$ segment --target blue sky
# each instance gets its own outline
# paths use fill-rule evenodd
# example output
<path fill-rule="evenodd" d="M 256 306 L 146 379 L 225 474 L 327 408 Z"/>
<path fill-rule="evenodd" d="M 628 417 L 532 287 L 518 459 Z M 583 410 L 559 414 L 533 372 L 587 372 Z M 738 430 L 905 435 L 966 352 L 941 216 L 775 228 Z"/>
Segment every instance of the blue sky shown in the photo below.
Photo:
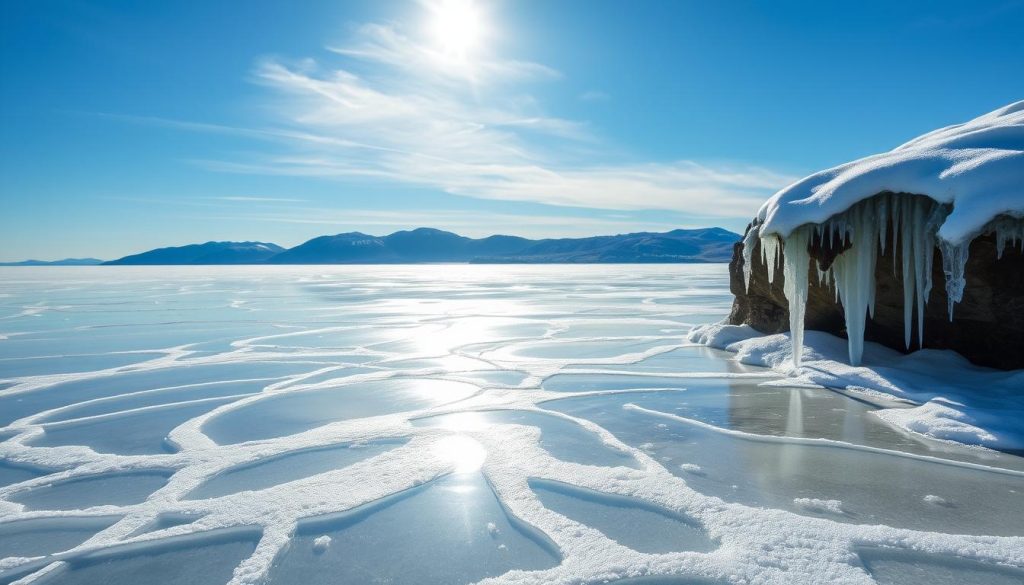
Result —
<path fill-rule="evenodd" d="M 187 1 L 168 2 L 7 0 L 0 9 L 0 260 L 86 256 L 110 258 L 154 247 L 215 240 L 263 240 L 291 246 L 318 235 L 356 230 L 376 234 L 425 225 L 472 235 L 572 236 L 717 225 L 740 231 L 765 197 L 806 173 L 896 146 L 929 129 L 966 120 L 1024 97 L 1024 2 L 729 2 L 483 1 L 453 0 L 409 1 Z"/>

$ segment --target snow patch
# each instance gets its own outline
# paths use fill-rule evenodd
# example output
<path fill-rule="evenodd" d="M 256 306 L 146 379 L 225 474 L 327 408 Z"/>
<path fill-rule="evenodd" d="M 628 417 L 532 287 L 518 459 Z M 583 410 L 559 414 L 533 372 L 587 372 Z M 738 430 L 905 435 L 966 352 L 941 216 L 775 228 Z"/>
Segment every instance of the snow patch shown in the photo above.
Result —
<path fill-rule="evenodd" d="M 976 420 L 967 414 L 964 404 L 939 397 L 913 408 L 903 409 L 889 409 L 876 412 L 876 416 L 897 427 L 932 438 L 970 444 L 993 444 L 999 439 L 992 433 L 973 424 Z"/>
<path fill-rule="evenodd" d="M 813 513 L 820 514 L 845 515 L 845 511 L 842 508 L 842 501 L 832 499 L 802 498 L 795 498 L 793 502 L 795 506 L 802 510 Z"/>
<path fill-rule="evenodd" d="M 332 541 L 331 537 L 327 535 L 322 535 L 314 539 L 313 548 L 315 553 L 321 554 L 327 550 L 330 546 Z"/>
<path fill-rule="evenodd" d="M 923 496 L 923 502 L 930 504 L 945 507 L 952 507 L 952 503 L 940 496 L 931 494 Z"/>

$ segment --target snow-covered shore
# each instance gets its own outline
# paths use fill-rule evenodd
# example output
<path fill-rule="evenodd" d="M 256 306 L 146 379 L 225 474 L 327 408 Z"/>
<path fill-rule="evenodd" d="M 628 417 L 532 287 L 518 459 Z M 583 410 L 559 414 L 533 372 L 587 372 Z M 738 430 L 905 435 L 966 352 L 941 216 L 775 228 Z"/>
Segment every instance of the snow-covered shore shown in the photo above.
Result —
<path fill-rule="evenodd" d="M 1003 450 L 1024 450 L 1024 426 L 1020 423 L 1024 409 L 1024 369 L 1007 372 L 976 367 L 953 351 L 922 350 L 906 355 L 870 342 L 865 344 L 865 360 L 871 366 L 852 366 L 846 363 L 846 340 L 818 331 L 805 331 L 801 366 L 795 366 L 790 334 L 763 335 L 749 326 L 719 323 L 695 326 L 688 335 L 691 341 L 736 353 L 741 363 L 772 368 L 791 377 L 787 384 L 810 384 L 856 393 L 886 407 L 873 413 L 897 428 L 934 439 Z"/>

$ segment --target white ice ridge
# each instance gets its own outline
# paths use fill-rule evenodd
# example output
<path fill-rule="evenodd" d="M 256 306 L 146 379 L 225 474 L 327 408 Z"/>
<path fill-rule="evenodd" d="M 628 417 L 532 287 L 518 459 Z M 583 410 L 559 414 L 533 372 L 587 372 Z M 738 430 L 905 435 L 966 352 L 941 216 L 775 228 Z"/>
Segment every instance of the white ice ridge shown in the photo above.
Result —
<path fill-rule="evenodd" d="M 760 242 L 763 264 L 768 267 L 768 282 L 772 282 L 782 246 L 785 253 L 785 293 L 789 302 L 794 344 L 801 341 L 809 271 L 806 247 L 813 236 L 824 246 L 850 246 L 819 279 L 833 282 L 844 307 L 849 341 L 849 361 L 855 366 L 861 362 L 865 319 L 874 309 L 876 245 L 885 252 L 887 229 L 893 227 L 892 257 L 898 244 L 902 255 L 900 268 L 904 286 L 905 344 L 910 348 L 913 306 L 917 306 L 918 344 L 923 336 L 923 306 L 931 286 L 931 261 L 934 246 L 941 248 L 950 320 L 954 304 L 961 300 L 966 282 L 964 271 L 971 239 L 983 233 L 995 233 L 1000 258 L 1007 243 L 1024 245 L 1024 101 L 1020 101 L 970 121 L 931 132 L 893 150 L 818 172 L 776 193 L 760 209 L 743 242 L 744 278 L 748 288 L 755 244 Z M 793 351 L 795 365 L 800 366 L 800 352 Z"/>

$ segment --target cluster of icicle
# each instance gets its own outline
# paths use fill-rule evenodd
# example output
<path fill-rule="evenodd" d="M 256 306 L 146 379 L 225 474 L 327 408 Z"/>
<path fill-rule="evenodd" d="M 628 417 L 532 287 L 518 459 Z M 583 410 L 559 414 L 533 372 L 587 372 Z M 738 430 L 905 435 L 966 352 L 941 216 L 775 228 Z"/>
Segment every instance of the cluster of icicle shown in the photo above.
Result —
<path fill-rule="evenodd" d="M 924 309 L 932 286 L 932 267 L 933 249 L 937 244 L 941 252 L 949 317 L 952 321 L 954 305 L 962 300 L 966 284 L 965 271 L 970 240 L 952 244 L 935 236 L 951 209 L 949 205 L 941 205 L 928 197 L 891 194 L 881 194 L 863 201 L 819 224 L 804 224 L 785 237 L 772 233 L 762 235 L 757 224 L 750 228 L 743 241 L 743 266 L 745 287 L 749 290 L 754 248 L 760 242 L 762 264 L 767 267 L 768 283 L 772 283 L 781 257 L 784 282 L 783 291 L 788 301 L 794 366 L 801 367 L 804 321 L 809 284 L 810 244 L 814 238 L 825 246 L 850 246 L 825 270 L 817 269 L 818 284 L 834 287 L 837 302 L 842 302 L 847 332 L 850 365 L 860 365 L 862 358 L 867 315 L 874 316 L 878 247 L 885 256 L 890 224 L 892 237 L 890 248 L 894 271 L 903 283 L 905 348 L 911 348 L 913 312 L 916 305 L 917 336 L 918 348 L 923 344 Z M 1001 258 L 1007 243 L 1015 244 L 1019 240 L 1024 252 L 1024 221 L 1004 216 L 991 221 L 983 232 L 996 234 L 998 254 Z"/>

